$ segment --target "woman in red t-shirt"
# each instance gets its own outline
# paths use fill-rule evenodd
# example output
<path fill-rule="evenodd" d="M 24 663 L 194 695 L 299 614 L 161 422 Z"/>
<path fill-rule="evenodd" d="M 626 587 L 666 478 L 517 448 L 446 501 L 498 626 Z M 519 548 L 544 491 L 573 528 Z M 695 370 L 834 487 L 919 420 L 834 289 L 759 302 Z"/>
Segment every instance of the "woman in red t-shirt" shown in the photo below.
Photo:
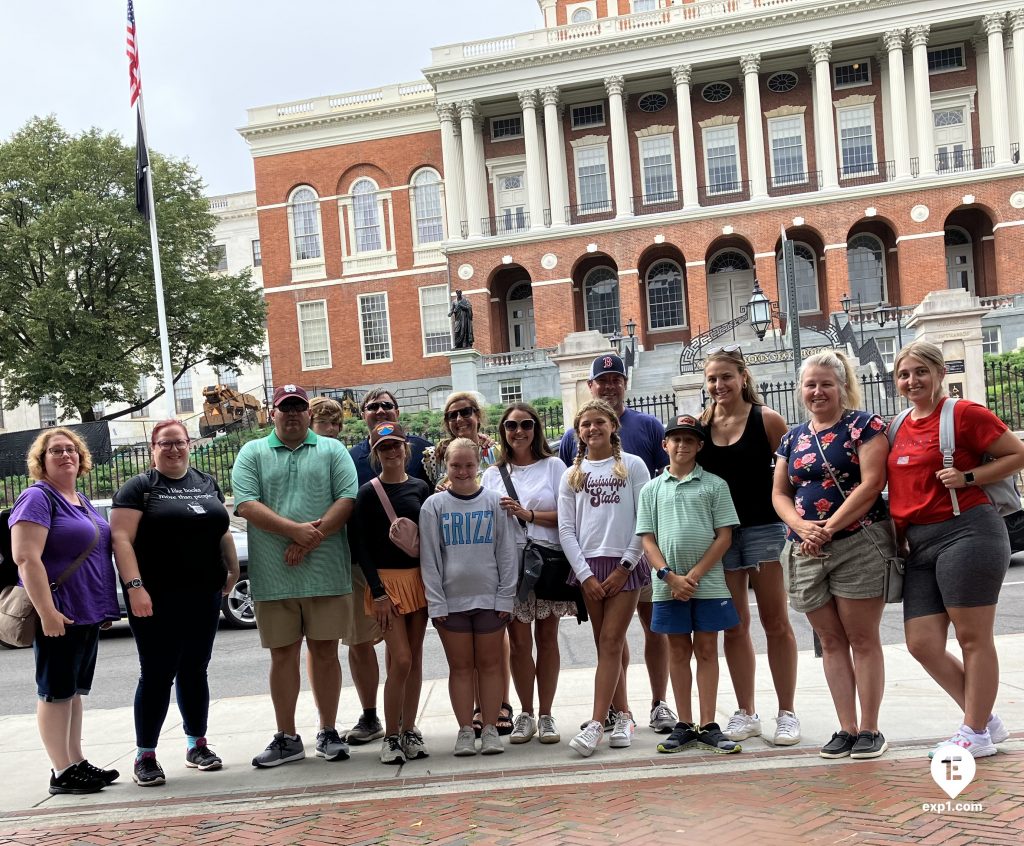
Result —
<path fill-rule="evenodd" d="M 895 359 L 894 376 L 898 390 L 912 402 L 912 409 L 896 433 L 887 461 L 890 509 L 904 553 L 909 549 L 904 586 L 905 639 L 911 653 L 964 711 L 963 724 L 949 741 L 969 750 L 975 758 L 996 754 L 995 744 L 1009 737 L 1003 722 L 992 711 L 998 685 L 998 661 L 993 637 L 996 603 L 1009 562 L 1010 550 L 1005 524 L 980 486 L 1024 469 L 1024 445 L 990 410 L 976 403 L 961 401 L 954 407 L 954 467 L 944 469 L 939 442 L 941 408 L 946 400 L 942 383 L 945 367 L 941 350 L 931 343 L 916 340 L 902 349 Z M 951 621 L 964 657 L 963 663 L 945 649 Z M 960 515 L 954 515 L 951 493 L 955 489 Z M 986 463 L 984 455 L 995 457 Z"/>

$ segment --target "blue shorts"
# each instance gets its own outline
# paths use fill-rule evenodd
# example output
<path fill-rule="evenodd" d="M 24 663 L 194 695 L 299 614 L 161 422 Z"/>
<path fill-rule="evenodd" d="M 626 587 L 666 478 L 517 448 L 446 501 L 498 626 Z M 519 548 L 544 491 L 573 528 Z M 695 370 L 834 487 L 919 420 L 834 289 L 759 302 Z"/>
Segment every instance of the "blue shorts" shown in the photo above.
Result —
<path fill-rule="evenodd" d="M 778 562 L 786 539 L 786 528 L 783 522 L 753 526 L 733 528 L 731 545 L 723 557 L 723 566 L 726 571 L 734 571 L 746 569 L 757 569 L 762 562 Z"/>
<path fill-rule="evenodd" d="M 35 655 L 37 694 L 40 699 L 46 702 L 60 702 L 70 700 L 77 694 L 87 695 L 90 691 L 94 674 L 98 650 L 99 624 L 65 626 L 65 635 L 58 637 L 46 637 L 38 627 L 33 647 Z"/>
<path fill-rule="evenodd" d="M 725 630 L 739 625 L 740 620 L 732 599 L 694 599 L 687 601 L 674 600 L 654 601 L 651 630 L 660 634 L 690 634 L 694 632 L 716 632 Z"/>

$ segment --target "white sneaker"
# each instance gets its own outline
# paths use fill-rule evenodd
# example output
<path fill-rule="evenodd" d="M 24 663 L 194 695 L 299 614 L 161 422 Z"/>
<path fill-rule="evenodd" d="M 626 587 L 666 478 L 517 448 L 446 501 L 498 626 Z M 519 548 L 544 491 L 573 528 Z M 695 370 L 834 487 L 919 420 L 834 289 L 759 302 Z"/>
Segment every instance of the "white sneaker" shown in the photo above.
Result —
<path fill-rule="evenodd" d="M 997 744 L 1005 742 L 1009 737 L 1009 732 L 1002 720 L 996 714 L 992 714 L 987 723 L 987 729 L 990 735 L 992 744 Z"/>
<path fill-rule="evenodd" d="M 604 734 L 604 729 L 602 724 L 597 721 L 590 721 L 585 725 L 584 729 L 569 742 L 570 747 L 585 757 L 590 757 L 598 746 Z"/>
<path fill-rule="evenodd" d="M 998 750 L 991 740 L 990 733 L 987 728 L 983 734 L 977 734 L 964 724 L 949 740 L 940 742 L 936 747 L 929 751 L 929 758 L 934 757 L 935 751 L 942 746 L 948 744 L 954 744 L 970 752 L 974 759 L 996 755 Z"/>
<path fill-rule="evenodd" d="M 475 756 L 477 753 L 475 732 L 473 726 L 469 725 L 461 727 L 458 733 L 453 753 L 457 757 L 464 757 Z"/>
<path fill-rule="evenodd" d="M 554 720 L 550 715 L 540 715 L 538 722 L 538 739 L 541 744 L 554 744 L 560 742 L 560 735 Z"/>
<path fill-rule="evenodd" d="M 510 743 L 515 744 L 520 744 L 529 742 L 537 732 L 537 722 L 531 714 L 522 711 L 515 720 L 513 730 L 510 736 Z"/>
<path fill-rule="evenodd" d="M 792 711 L 780 710 L 776 720 L 777 725 L 773 739 L 773 744 L 779 746 L 785 746 L 794 745 L 800 742 L 801 738 L 801 732 L 800 721 Z"/>
<path fill-rule="evenodd" d="M 616 714 L 616 721 L 609 740 L 609 746 L 613 748 L 626 748 L 631 746 L 631 742 L 635 731 L 635 723 L 631 716 L 628 712 L 621 711 Z"/>
<path fill-rule="evenodd" d="M 739 709 L 732 715 L 723 732 L 726 737 L 733 741 L 740 741 L 761 735 L 761 724 L 758 714 L 749 714 L 743 709 Z"/>
<path fill-rule="evenodd" d="M 649 727 L 659 734 L 669 734 L 674 730 L 678 720 L 677 716 L 668 705 L 665 701 L 658 701 L 651 710 L 650 716 Z"/>

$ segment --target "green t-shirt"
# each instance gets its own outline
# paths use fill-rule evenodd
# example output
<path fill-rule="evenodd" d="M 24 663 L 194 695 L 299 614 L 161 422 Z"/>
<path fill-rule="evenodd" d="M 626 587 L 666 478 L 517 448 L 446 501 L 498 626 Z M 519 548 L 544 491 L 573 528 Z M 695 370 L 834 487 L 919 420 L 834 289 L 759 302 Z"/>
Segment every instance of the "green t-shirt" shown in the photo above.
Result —
<path fill-rule="evenodd" d="M 696 465 L 691 473 L 681 479 L 676 479 L 667 470 L 644 487 L 640 494 L 636 530 L 637 534 L 653 533 L 659 548 L 673 572 L 682 575 L 688 573 L 698 562 L 714 541 L 716 528 L 737 526 L 739 522 L 726 481 Z M 701 580 L 694 598 L 707 599 L 723 599 L 731 596 L 725 581 L 723 565 L 719 560 Z M 661 579 L 653 578 L 653 601 L 667 601 L 672 599 L 671 590 Z"/>
<path fill-rule="evenodd" d="M 238 453 L 232 472 L 232 485 L 236 509 L 243 502 L 258 501 L 281 516 L 297 522 L 309 522 L 321 518 L 336 500 L 346 498 L 355 499 L 358 485 L 355 466 L 343 444 L 336 440 L 320 437 L 310 430 L 303 443 L 293 451 L 284 445 L 273 431 L 267 438 L 246 442 Z M 247 526 L 249 559 L 248 570 L 253 598 L 259 601 L 316 596 L 344 595 L 351 592 L 351 567 L 349 547 L 345 528 L 329 536 L 297 566 L 291 567 L 284 562 L 284 552 L 291 542 L 288 538 L 258 528 L 250 521 Z"/>

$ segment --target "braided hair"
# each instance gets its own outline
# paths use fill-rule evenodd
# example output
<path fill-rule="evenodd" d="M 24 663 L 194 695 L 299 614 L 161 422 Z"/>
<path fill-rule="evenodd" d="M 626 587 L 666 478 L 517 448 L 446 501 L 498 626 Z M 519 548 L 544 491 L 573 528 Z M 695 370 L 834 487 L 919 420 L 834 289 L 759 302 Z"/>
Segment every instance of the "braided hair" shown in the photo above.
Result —
<path fill-rule="evenodd" d="M 610 440 L 614 459 L 613 474 L 616 478 L 623 479 L 628 478 L 628 471 L 622 459 L 621 441 L 618 434 L 619 420 L 613 408 L 603 400 L 594 399 L 582 404 L 575 415 L 573 425 L 577 440 L 576 456 L 567 477 L 567 481 L 571 489 L 578 493 L 583 489 L 585 475 L 581 467 L 582 462 L 586 456 L 587 448 L 579 433 L 579 427 L 582 417 L 589 412 L 597 412 L 609 420 L 613 428 Z"/>

